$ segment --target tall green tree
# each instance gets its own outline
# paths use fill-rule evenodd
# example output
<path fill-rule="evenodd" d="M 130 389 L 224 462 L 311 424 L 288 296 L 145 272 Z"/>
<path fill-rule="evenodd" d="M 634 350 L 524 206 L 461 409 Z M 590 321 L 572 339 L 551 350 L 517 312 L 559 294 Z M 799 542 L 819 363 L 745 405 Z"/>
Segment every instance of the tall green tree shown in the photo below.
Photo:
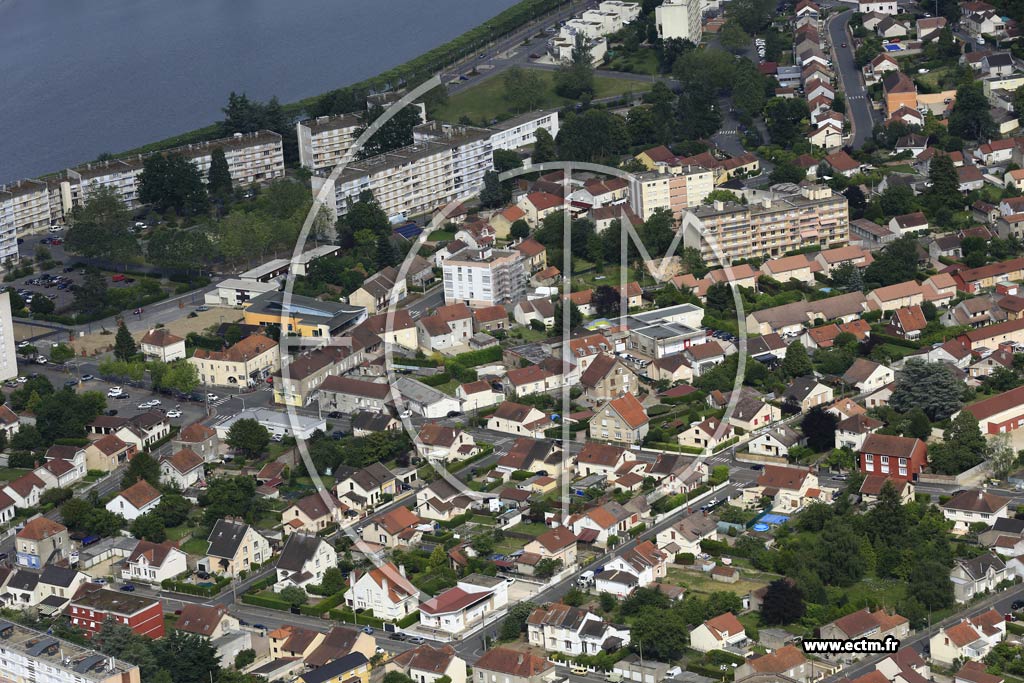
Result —
<path fill-rule="evenodd" d="M 944 154 L 936 154 L 929 164 L 929 178 L 931 185 L 927 193 L 929 200 L 928 206 L 942 206 L 952 210 L 960 209 L 963 205 L 963 197 L 959 189 L 959 177 L 951 156 Z"/>
<path fill-rule="evenodd" d="M 122 478 L 121 484 L 122 488 L 126 488 L 136 483 L 141 480 L 145 480 L 150 484 L 155 487 L 159 486 L 161 474 L 160 466 L 154 457 L 145 452 L 141 452 L 132 458 L 128 465 Z"/>
<path fill-rule="evenodd" d="M 531 156 L 533 163 L 538 164 L 552 161 L 557 159 L 557 148 L 555 140 L 547 129 L 543 128 L 538 128 L 534 135 L 534 144 Z"/>
<path fill-rule="evenodd" d="M 813 406 L 802 419 L 800 427 L 807 440 L 808 447 L 819 453 L 830 450 L 834 447 L 836 427 L 839 421 L 835 415 L 827 411 L 821 406 Z"/>
<path fill-rule="evenodd" d="M 893 408 L 901 412 L 906 412 L 916 407 L 921 409 L 932 421 L 944 420 L 958 410 L 962 404 L 963 385 L 944 363 L 929 363 L 919 359 L 913 358 L 906 361 L 903 370 L 897 378 L 890 403 Z"/>
<path fill-rule="evenodd" d="M 139 198 L 143 203 L 152 204 L 161 212 L 173 209 L 178 215 L 193 215 L 204 212 L 207 207 L 208 201 L 207 190 L 197 166 L 179 153 L 155 154 L 145 159 L 142 172 L 139 177 Z"/>
<path fill-rule="evenodd" d="M 138 351 L 136 343 L 124 323 L 122 322 L 118 327 L 117 333 L 115 337 L 114 354 L 115 358 L 123 361 L 127 361 L 134 357 Z"/>
<path fill-rule="evenodd" d="M 990 111 L 989 103 L 984 94 L 981 81 L 971 81 L 960 86 L 957 90 L 955 102 L 949 117 L 949 123 L 948 128 L 950 135 L 968 140 L 979 141 L 990 139 L 996 135 L 997 130 Z"/>
<path fill-rule="evenodd" d="M 208 192 L 212 195 L 220 197 L 228 197 L 232 192 L 233 188 L 231 175 L 225 154 L 222 148 L 218 147 L 211 152 L 211 163 L 207 175 L 207 184 Z"/>
<path fill-rule="evenodd" d="M 558 95 L 571 99 L 578 99 L 584 96 L 591 97 L 594 91 L 594 83 L 593 66 L 590 48 L 587 38 L 580 32 L 576 36 L 570 63 L 560 68 L 555 79 L 555 90 Z"/>
<path fill-rule="evenodd" d="M 367 158 L 398 149 L 412 144 L 414 140 L 413 128 L 422 123 L 419 107 L 408 105 L 398 112 L 378 129 L 367 141 L 359 153 L 360 158 Z M 363 133 L 370 125 L 384 114 L 384 109 L 378 106 L 369 108 L 363 118 L 364 127 L 357 131 L 357 137 Z"/>
<path fill-rule="evenodd" d="M 70 221 L 72 225 L 65 235 L 65 250 L 90 258 L 106 258 L 116 262 L 123 263 L 138 256 L 140 250 L 137 240 L 128 229 L 130 224 L 130 215 L 120 197 L 113 188 L 102 187 L 90 190 L 83 206 L 75 208 L 72 212 Z"/>
<path fill-rule="evenodd" d="M 226 441 L 231 448 L 248 457 L 252 457 L 263 452 L 269 443 L 270 435 L 266 428 L 254 419 L 244 418 L 234 422 L 228 431 Z"/>
<path fill-rule="evenodd" d="M 514 111 L 518 113 L 538 109 L 543 101 L 546 90 L 546 84 L 538 71 L 517 66 L 513 66 L 505 71 L 501 78 L 504 90 L 504 97 Z"/>
<path fill-rule="evenodd" d="M 806 349 L 800 341 L 795 341 L 787 347 L 784 359 L 781 366 L 783 371 L 787 376 L 792 378 L 799 377 L 809 374 L 814 370 Z"/>

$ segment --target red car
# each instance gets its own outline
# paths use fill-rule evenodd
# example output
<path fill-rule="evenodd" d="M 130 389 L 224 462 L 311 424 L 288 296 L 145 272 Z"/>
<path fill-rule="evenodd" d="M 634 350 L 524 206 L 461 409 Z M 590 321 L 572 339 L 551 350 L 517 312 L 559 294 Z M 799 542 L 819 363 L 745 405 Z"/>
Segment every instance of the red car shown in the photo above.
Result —
<path fill-rule="evenodd" d="M 59 246 L 63 244 L 63 240 L 59 238 L 53 238 L 49 243 L 53 246 Z"/>
<path fill-rule="evenodd" d="M 121 282 L 125 280 L 125 276 L 122 274 L 116 274 L 112 276 L 111 280 L 114 282 Z"/>

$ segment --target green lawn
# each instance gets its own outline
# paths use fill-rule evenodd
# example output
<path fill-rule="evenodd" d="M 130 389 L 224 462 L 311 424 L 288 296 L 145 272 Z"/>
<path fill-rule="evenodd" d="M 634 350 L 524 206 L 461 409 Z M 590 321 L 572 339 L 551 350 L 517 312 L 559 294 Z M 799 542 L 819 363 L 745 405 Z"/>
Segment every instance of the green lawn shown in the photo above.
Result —
<path fill-rule="evenodd" d="M 450 97 L 447 103 L 437 109 L 435 119 L 454 122 L 465 116 L 475 123 L 480 124 L 496 119 L 509 118 L 517 114 L 510 109 L 504 97 L 504 81 L 500 75 L 488 79 L 473 87 Z M 598 73 L 594 78 L 595 88 L 595 99 L 632 93 L 645 92 L 650 89 L 649 84 L 629 80 L 603 76 Z M 543 96 L 537 107 L 539 109 L 561 108 L 573 104 L 574 100 L 558 96 L 554 91 L 554 72 L 537 70 L 545 86 Z"/>
<path fill-rule="evenodd" d="M 719 591 L 727 591 L 742 596 L 764 586 L 779 577 L 776 575 L 740 568 L 740 579 L 732 584 L 713 580 L 710 575 L 696 570 L 687 570 L 672 566 L 668 569 L 666 583 L 685 586 L 689 592 L 708 594 Z"/>
<path fill-rule="evenodd" d="M 12 481 L 30 472 L 32 470 L 16 468 L 0 468 L 0 481 Z"/>
<path fill-rule="evenodd" d="M 183 524 L 176 527 L 166 528 L 167 540 L 179 541 L 193 530 L 186 524 Z"/>
<path fill-rule="evenodd" d="M 890 343 L 885 343 L 881 345 L 885 351 L 893 356 L 893 357 L 898 359 L 915 352 L 915 349 Z"/>
<path fill-rule="evenodd" d="M 653 75 L 658 74 L 659 63 L 656 51 L 650 48 L 643 48 L 631 53 L 626 53 L 620 48 L 613 50 L 611 60 L 606 69 L 615 71 Z"/>
<path fill-rule="evenodd" d="M 209 543 L 207 540 L 199 538 L 192 538 L 180 546 L 180 549 L 188 554 L 197 555 L 205 555 L 209 547 Z"/>
<path fill-rule="evenodd" d="M 918 83 L 934 90 L 940 90 L 940 81 L 951 73 L 952 69 L 948 67 L 942 67 L 932 70 L 926 74 L 914 74 L 913 79 Z"/>
<path fill-rule="evenodd" d="M 521 523 L 511 528 L 510 530 L 516 532 L 528 534 L 535 536 L 539 536 L 549 530 L 547 526 L 541 523 Z"/>
<path fill-rule="evenodd" d="M 429 241 L 442 242 L 450 241 L 454 239 L 455 233 L 449 230 L 438 229 L 430 233 L 428 237 Z"/>

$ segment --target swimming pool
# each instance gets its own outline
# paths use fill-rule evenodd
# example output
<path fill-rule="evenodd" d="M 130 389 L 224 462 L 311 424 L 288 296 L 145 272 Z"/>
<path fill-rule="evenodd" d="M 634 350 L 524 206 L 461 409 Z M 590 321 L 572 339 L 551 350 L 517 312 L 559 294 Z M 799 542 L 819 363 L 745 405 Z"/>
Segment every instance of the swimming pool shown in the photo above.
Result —
<path fill-rule="evenodd" d="M 768 530 L 759 528 L 759 525 L 778 526 L 784 524 L 790 520 L 788 516 L 769 512 L 765 512 L 750 523 L 753 530 L 762 531 Z"/>
<path fill-rule="evenodd" d="M 752 530 L 759 532 L 766 532 L 770 529 L 770 525 L 762 522 L 758 522 L 752 525 Z"/>

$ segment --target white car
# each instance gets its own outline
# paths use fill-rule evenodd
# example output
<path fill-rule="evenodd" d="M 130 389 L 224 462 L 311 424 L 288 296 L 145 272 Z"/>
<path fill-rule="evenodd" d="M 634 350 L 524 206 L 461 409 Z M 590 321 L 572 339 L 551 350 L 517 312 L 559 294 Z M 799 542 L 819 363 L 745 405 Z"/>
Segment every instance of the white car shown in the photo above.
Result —
<path fill-rule="evenodd" d="M 19 376 L 16 380 L 18 384 L 23 384 L 27 383 L 28 379 L 27 378 L 23 376 Z"/>
<path fill-rule="evenodd" d="M 119 386 L 115 386 L 108 390 L 107 397 L 114 397 L 118 396 L 123 393 L 123 389 Z"/>
<path fill-rule="evenodd" d="M 160 400 L 156 399 L 152 399 L 146 402 L 146 403 L 148 407 L 156 407 L 161 405 L 161 404 Z"/>
<path fill-rule="evenodd" d="M 400 413 L 400 417 L 403 418 L 408 418 L 412 417 L 412 413 L 413 414 L 411 410 L 405 410 Z"/>
<path fill-rule="evenodd" d="M 176 418 L 181 418 L 183 413 L 179 410 L 171 410 L 166 413 L 166 417 L 171 419 Z"/>
<path fill-rule="evenodd" d="M 137 407 L 140 410 L 147 410 L 151 407 L 149 403 L 150 402 L 145 402 L 138 404 Z"/>
<path fill-rule="evenodd" d="M 218 399 L 217 395 L 212 393 L 208 393 L 206 398 L 208 399 L 206 400 L 212 402 L 217 400 Z"/>

